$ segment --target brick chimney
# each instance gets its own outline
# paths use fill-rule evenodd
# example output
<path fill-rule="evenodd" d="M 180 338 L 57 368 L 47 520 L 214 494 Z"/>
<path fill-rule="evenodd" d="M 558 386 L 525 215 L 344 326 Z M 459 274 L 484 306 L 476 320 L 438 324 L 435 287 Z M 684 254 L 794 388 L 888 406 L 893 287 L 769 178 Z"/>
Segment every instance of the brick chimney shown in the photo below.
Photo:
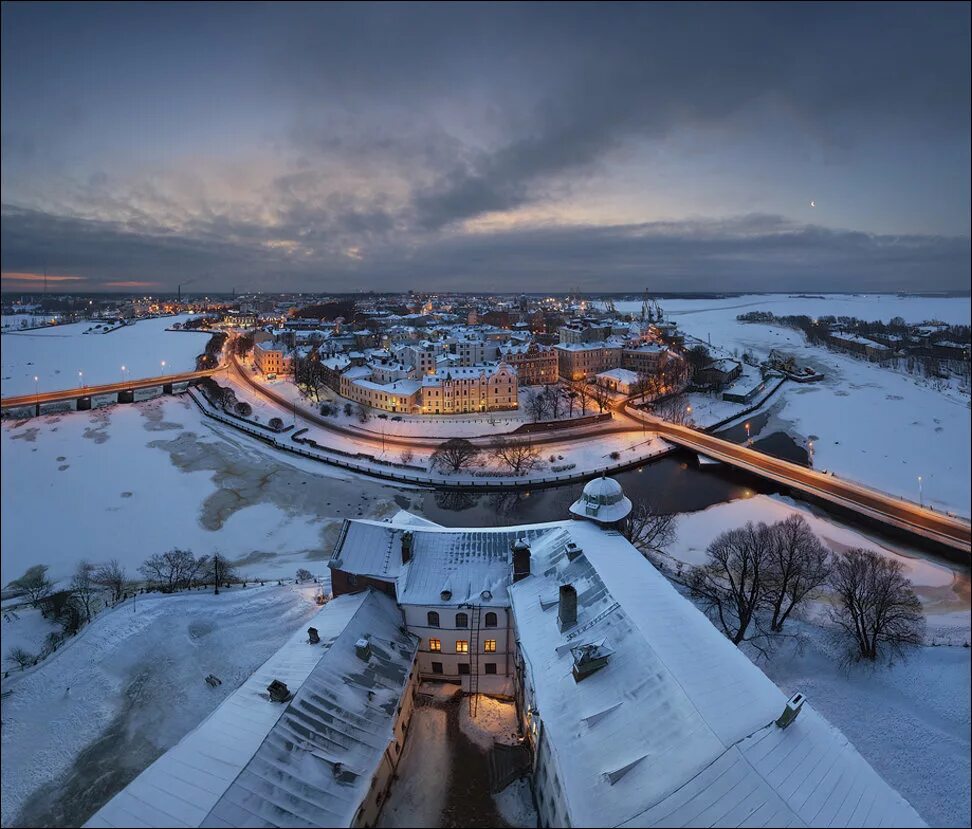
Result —
<path fill-rule="evenodd" d="M 514 583 L 530 575 L 531 573 L 530 561 L 531 555 L 529 542 L 522 538 L 518 538 L 513 542 L 511 546 L 513 561 L 513 577 L 512 579 Z"/>
<path fill-rule="evenodd" d="M 401 547 L 402 565 L 407 563 L 412 559 L 413 545 L 413 533 L 407 530 L 402 533 L 401 542 Z"/>

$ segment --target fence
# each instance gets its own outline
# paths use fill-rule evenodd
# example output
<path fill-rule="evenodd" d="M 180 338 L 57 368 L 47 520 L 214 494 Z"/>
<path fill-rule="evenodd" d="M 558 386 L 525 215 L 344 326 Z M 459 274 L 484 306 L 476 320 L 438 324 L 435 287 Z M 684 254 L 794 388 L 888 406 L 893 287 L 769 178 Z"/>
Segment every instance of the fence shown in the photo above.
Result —
<path fill-rule="evenodd" d="M 303 457 L 350 471 L 396 482 L 441 489 L 487 491 L 542 488 L 586 481 L 603 474 L 613 474 L 639 466 L 677 451 L 678 447 L 666 443 L 661 450 L 601 467 L 538 477 L 511 477 L 495 480 L 472 477 L 464 478 L 426 473 L 422 475 L 410 475 L 390 469 L 385 469 L 336 457 L 329 457 L 302 447 L 280 442 L 254 426 L 245 425 L 205 406 L 190 392 L 186 392 L 205 415 L 250 435 L 275 448 Z M 373 463 L 384 463 L 376 458 Z M 340 450 L 327 449 L 328 453 Z"/>

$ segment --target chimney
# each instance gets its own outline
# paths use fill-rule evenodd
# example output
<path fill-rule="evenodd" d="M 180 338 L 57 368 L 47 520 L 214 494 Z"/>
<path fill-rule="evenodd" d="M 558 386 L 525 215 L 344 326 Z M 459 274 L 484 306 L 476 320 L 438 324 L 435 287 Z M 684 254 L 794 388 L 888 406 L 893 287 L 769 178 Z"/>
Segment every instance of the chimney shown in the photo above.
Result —
<path fill-rule="evenodd" d="M 358 658 L 366 662 L 370 659 L 371 653 L 371 648 L 369 640 L 364 638 L 361 638 L 355 642 L 355 651 Z"/>
<path fill-rule="evenodd" d="M 782 715 L 774 722 L 779 728 L 784 729 L 790 725 L 795 720 L 801 709 L 805 699 L 803 693 L 796 693 L 788 699 Z"/>
<path fill-rule="evenodd" d="M 573 561 L 580 556 L 583 551 L 574 541 L 569 541 L 566 546 L 566 553 L 569 561 Z"/>
<path fill-rule="evenodd" d="M 407 563 L 412 559 L 413 543 L 413 533 L 410 531 L 403 531 L 401 539 L 401 547 L 402 565 Z"/>
<path fill-rule="evenodd" d="M 575 625 L 577 621 L 577 590 L 570 584 L 565 584 L 560 586 L 559 593 L 559 600 L 558 619 L 560 630 L 563 631 Z"/>
<path fill-rule="evenodd" d="M 276 679 L 274 679 L 267 688 L 271 701 L 283 703 L 290 699 L 291 695 L 286 684 Z"/>
<path fill-rule="evenodd" d="M 513 559 L 513 581 L 514 583 L 530 575 L 531 571 L 530 564 L 530 556 L 531 556 L 529 543 L 524 538 L 518 538 L 512 543 L 511 547 Z"/>
<path fill-rule="evenodd" d="M 308 630 L 309 643 L 313 645 L 314 644 L 318 644 L 320 640 L 319 634 L 317 629 L 313 627 L 309 627 Z"/>

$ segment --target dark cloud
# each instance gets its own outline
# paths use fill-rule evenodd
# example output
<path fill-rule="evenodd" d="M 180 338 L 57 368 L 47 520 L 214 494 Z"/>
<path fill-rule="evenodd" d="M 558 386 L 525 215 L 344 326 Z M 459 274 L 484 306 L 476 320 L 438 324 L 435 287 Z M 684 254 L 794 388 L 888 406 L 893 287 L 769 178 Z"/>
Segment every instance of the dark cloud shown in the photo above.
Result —
<path fill-rule="evenodd" d="M 67 218 L 5 206 L 0 231 L 4 272 L 38 272 L 43 269 L 86 277 L 93 288 L 123 279 L 149 280 L 173 288 L 178 282 L 194 276 L 208 289 L 311 290 L 342 292 L 357 290 L 396 290 L 410 287 L 445 290 L 558 291 L 569 289 L 636 291 L 647 285 L 658 291 L 871 290 L 966 290 L 971 263 L 969 239 L 926 236 L 883 236 L 800 225 L 777 216 L 751 215 L 720 221 L 683 221 L 605 227 L 577 226 L 442 236 L 419 245 L 387 243 L 362 252 L 362 260 L 335 252 L 307 255 L 266 247 L 269 236 L 207 233 L 200 236 L 154 233 L 112 223 Z"/>

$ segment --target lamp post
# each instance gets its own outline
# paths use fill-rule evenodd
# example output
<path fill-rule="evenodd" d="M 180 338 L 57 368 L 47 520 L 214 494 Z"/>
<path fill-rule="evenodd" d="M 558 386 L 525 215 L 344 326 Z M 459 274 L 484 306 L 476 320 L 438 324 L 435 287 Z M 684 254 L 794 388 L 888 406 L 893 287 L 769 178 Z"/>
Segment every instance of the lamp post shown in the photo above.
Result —
<path fill-rule="evenodd" d="M 748 446 L 750 442 L 750 422 L 745 422 L 744 426 L 746 433 L 747 438 L 746 439 L 746 445 Z"/>
<path fill-rule="evenodd" d="M 812 468 L 814 460 L 814 448 L 813 441 L 811 438 L 808 442 L 808 466 Z"/>
<path fill-rule="evenodd" d="M 84 387 L 83 375 L 83 371 L 79 370 L 78 372 L 79 378 L 79 387 L 83 389 Z"/>
<path fill-rule="evenodd" d="M 923 480 L 921 475 L 917 476 L 919 492 L 919 506 L 923 508 L 923 493 L 922 480 Z"/>
<path fill-rule="evenodd" d="M 165 375 L 166 361 L 162 359 L 161 364 L 162 374 L 163 378 Z"/>

